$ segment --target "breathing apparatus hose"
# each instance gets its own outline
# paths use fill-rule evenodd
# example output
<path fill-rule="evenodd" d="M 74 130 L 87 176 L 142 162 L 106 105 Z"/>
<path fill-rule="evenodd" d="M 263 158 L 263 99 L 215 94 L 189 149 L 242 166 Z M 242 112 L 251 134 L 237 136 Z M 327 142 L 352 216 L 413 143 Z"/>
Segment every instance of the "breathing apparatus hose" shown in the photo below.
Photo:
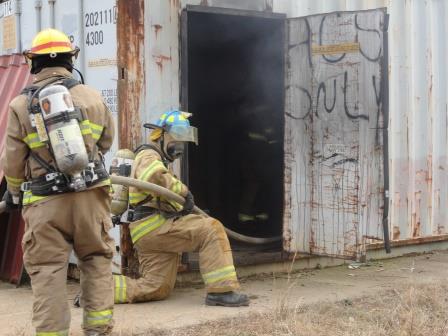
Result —
<path fill-rule="evenodd" d="M 184 198 L 177 194 L 165 188 L 155 184 L 138 180 L 132 178 L 119 176 L 110 176 L 112 184 L 119 184 L 131 187 L 131 186 L 139 189 L 149 191 L 154 194 L 176 202 L 182 204 L 185 202 Z M 261 237 L 253 237 L 240 234 L 225 227 L 226 232 L 229 237 L 238 241 L 251 244 L 258 244 L 258 245 L 278 242 L 282 240 L 282 236 L 269 237 L 265 238 Z M 206 216 L 208 216 L 205 212 L 196 206 L 195 206 L 193 210 L 194 213 Z"/>

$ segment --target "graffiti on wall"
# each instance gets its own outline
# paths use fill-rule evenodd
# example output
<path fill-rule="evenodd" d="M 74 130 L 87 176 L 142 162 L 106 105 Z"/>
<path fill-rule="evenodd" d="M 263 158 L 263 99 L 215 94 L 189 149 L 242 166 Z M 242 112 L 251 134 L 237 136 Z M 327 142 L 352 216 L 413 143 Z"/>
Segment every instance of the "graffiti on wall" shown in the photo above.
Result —
<path fill-rule="evenodd" d="M 287 68 L 286 113 L 287 119 L 285 129 L 287 150 L 286 161 L 292 185 L 297 184 L 296 188 L 291 190 L 291 212 L 286 214 L 294 224 L 291 234 L 291 249 L 307 251 L 311 253 L 354 258 L 361 254 L 367 235 L 381 240 L 380 232 L 367 232 L 367 221 L 375 221 L 379 228 L 381 224 L 383 203 L 383 152 L 382 148 L 384 124 L 383 106 L 384 85 L 382 78 L 384 55 L 384 40 L 385 12 L 380 10 L 362 12 L 330 13 L 291 20 L 288 33 L 289 39 Z"/>

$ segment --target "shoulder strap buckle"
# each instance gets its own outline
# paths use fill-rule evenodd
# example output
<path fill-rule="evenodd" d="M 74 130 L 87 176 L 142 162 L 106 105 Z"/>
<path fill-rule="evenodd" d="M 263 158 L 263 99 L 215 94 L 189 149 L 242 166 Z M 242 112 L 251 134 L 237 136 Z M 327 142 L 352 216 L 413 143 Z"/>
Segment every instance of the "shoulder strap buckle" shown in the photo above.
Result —
<path fill-rule="evenodd" d="M 21 185 L 20 189 L 22 192 L 26 192 L 31 190 L 31 186 L 32 182 L 30 181 L 26 181 L 28 182 L 23 182 Z"/>

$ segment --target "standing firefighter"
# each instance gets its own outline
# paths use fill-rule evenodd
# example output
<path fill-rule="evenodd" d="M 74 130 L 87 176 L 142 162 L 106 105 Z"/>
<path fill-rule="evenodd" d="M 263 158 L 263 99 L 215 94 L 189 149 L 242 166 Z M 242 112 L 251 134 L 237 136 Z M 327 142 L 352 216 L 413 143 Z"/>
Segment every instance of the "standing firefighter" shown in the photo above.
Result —
<path fill-rule="evenodd" d="M 115 285 L 115 303 L 122 303 L 161 300 L 167 298 L 174 287 L 180 253 L 199 251 L 200 270 L 207 289 L 205 304 L 219 306 L 243 306 L 249 304 L 248 296 L 234 292 L 239 286 L 234 266 L 229 242 L 222 224 L 214 218 L 191 214 L 194 204 L 193 196 L 185 185 L 174 176 L 168 168 L 168 164 L 181 156 L 184 151 L 185 142 L 197 142 L 196 128 L 190 126 L 187 113 L 172 111 L 162 115 L 156 125 L 147 124 L 143 126 L 154 129 L 150 136 L 151 142 L 138 148 L 130 177 L 160 185 L 184 197 L 187 201 L 182 205 L 153 195 L 148 192 L 131 187 L 129 191 L 129 203 L 133 209 L 132 222 L 130 226 L 131 238 L 138 253 L 141 277 L 135 280 L 121 275 L 114 275 Z"/>
<path fill-rule="evenodd" d="M 8 185 L 7 203 L 9 208 L 18 206 L 19 195 L 23 195 L 23 217 L 25 221 L 25 231 L 22 243 L 25 267 L 30 276 L 34 296 L 33 321 L 37 336 L 61 336 L 69 334 L 70 314 L 66 290 L 67 267 L 70 253 L 73 248 L 78 258 L 84 307 L 83 329 L 86 335 L 109 335 L 112 329 L 113 299 L 112 291 L 111 260 L 114 248 L 113 240 L 107 232 L 111 229 L 109 188 L 110 182 L 101 157 L 111 146 L 114 131 L 112 118 L 99 93 L 72 78 L 73 58 L 77 56 L 79 49 L 73 48 L 66 34 L 53 29 L 46 29 L 37 34 L 33 41 L 31 50 L 24 53 L 31 63 L 31 72 L 34 76 L 33 86 L 27 88 L 11 102 L 8 118 L 5 154 L 3 158 L 4 171 Z"/>

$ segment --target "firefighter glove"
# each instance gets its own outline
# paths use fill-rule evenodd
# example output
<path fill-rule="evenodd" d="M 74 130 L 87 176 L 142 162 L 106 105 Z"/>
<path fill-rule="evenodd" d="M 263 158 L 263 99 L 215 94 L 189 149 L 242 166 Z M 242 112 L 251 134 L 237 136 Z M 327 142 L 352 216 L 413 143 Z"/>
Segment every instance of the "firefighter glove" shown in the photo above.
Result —
<path fill-rule="evenodd" d="M 17 196 L 12 195 L 7 189 L 4 194 L 2 200 L 3 201 L 5 201 L 6 205 L 6 212 L 9 212 L 20 208 L 20 198 L 21 197 Z"/>
<path fill-rule="evenodd" d="M 183 206 L 182 213 L 184 215 L 190 214 L 193 210 L 195 205 L 194 203 L 194 199 L 193 194 L 189 191 L 185 198 L 185 201 Z"/>

